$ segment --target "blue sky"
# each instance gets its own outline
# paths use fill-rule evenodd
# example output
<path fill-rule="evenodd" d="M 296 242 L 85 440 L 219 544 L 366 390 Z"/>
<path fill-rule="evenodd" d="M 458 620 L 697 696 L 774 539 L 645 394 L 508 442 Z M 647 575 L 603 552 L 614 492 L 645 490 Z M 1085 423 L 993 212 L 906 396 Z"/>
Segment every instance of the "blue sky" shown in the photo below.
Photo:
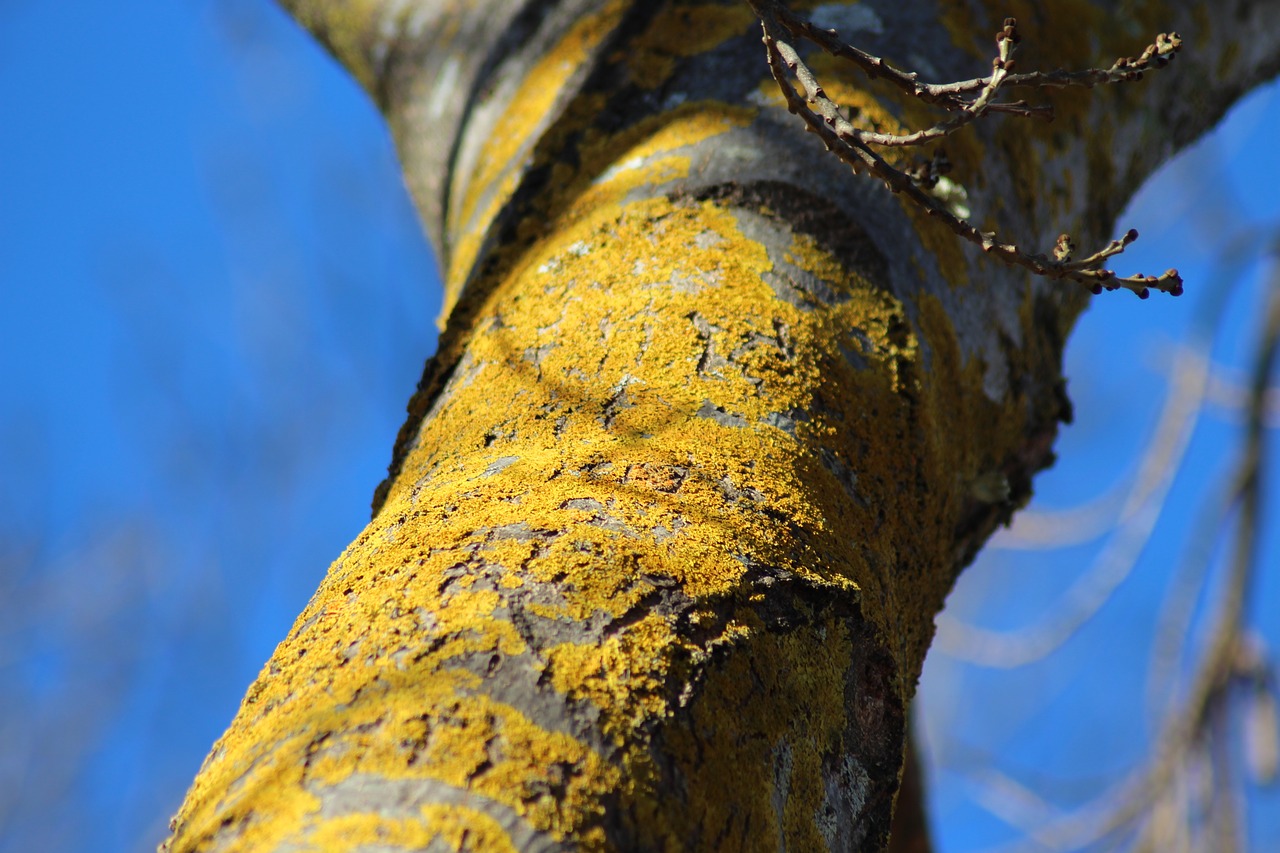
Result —
<path fill-rule="evenodd" d="M 62 4 L 36 1 L 0 8 L 0 466 L 0 851 L 131 851 L 152 848 L 211 743 L 230 719 L 243 692 L 339 551 L 360 530 L 422 363 L 434 348 L 439 281 L 401 182 L 387 133 L 362 92 L 283 13 L 264 0 Z M 1161 402 L 1168 355 L 1202 312 L 1204 289 L 1234 287 L 1216 356 L 1228 368 L 1245 364 L 1261 287 L 1258 263 L 1245 259 L 1231 275 L 1222 248 L 1239 232 L 1274 233 L 1280 224 L 1274 159 L 1261 156 L 1280 135 L 1275 87 L 1251 99 L 1215 138 L 1166 170 L 1121 222 L 1144 232 L 1120 269 L 1181 268 L 1188 281 L 1187 297 L 1140 302 L 1119 293 L 1096 301 L 1071 344 L 1069 376 L 1078 419 L 1059 444 L 1061 463 L 1038 482 L 1040 505 L 1060 507 L 1102 492 L 1129 469 Z M 942 850 L 971 850 L 1009 837 L 1009 829 L 979 806 L 984 795 L 954 754 L 996 752 L 1008 773 L 1033 770 L 1072 796 L 1141 757 L 1147 735 L 1141 713 L 1117 710 L 1145 663 L 1155 605 L 1200 497 L 1227 468 L 1238 430 L 1225 409 L 1206 416 L 1150 551 L 1113 602 L 1060 656 L 1024 670 L 987 672 L 934 655 L 922 690 L 931 731 L 943 726 L 955 743 L 930 745 L 949 760 L 934 774 Z M 962 582 L 954 600 L 957 614 L 986 625 L 1010 627 L 1034 620 L 1082 569 L 1094 544 L 1047 556 L 992 550 Z M 1264 574 L 1257 600 L 1280 601 L 1280 571 Z M 1257 825 L 1257 836 L 1280 844 L 1280 822 Z M 1276 536 L 1268 534 L 1269 565 L 1276 565 Z"/>

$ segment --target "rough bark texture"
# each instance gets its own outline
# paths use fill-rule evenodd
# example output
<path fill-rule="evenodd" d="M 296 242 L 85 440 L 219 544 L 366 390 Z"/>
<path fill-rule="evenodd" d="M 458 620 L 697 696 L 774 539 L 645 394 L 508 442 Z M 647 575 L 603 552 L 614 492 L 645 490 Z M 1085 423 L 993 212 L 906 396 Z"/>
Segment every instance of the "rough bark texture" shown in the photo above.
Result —
<path fill-rule="evenodd" d="M 871 181 L 850 176 L 781 107 L 749 8 L 742 2 L 295 0 L 286 4 L 361 80 L 389 119 L 420 214 L 440 254 L 448 296 L 439 354 L 427 367 L 369 526 L 337 561 L 207 760 L 176 820 L 170 850 L 879 850 L 885 845 L 903 758 L 905 718 L 937 612 L 958 571 L 1029 493 L 1031 474 L 1049 463 L 1057 423 L 1069 415 L 1060 369 L 1062 346 L 1085 295 L 990 264 Z M 991 120 L 947 146 L 976 221 L 1040 250 L 1066 229 L 1085 245 L 1112 236 L 1113 216 L 1142 178 L 1278 64 L 1280 3 L 1024 3 L 888 0 L 816 8 L 817 19 L 867 48 L 936 80 L 980 76 L 989 67 L 990 37 L 1005 13 L 1019 16 L 1028 66 L 1082 66 L 1137 52 L 1160 30 L 1180 29 L 1188 46 L 1171 70 L 1133 87 L 1057 94 L 1054 124 Z M 886 130 L 921 121 L 925 113 L 815 59 L 835 98 Z"/>

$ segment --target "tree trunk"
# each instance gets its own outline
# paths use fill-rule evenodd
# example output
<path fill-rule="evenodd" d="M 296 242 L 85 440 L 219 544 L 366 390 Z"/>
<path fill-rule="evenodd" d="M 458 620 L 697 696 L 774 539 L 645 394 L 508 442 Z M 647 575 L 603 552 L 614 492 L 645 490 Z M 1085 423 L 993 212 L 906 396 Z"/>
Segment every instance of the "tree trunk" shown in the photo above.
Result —
<path fill-rule="evenodd" d="M 1070 417 L 1060 369 L 1064 340 L 1088 293 L 994 264 L 875 181 L 853 176 L 788 114 L 766 66 L 759 27 L 748 5 L 617 0 L 291 0 L 285 4 L 361 80 L 390 122 L 418 208 L 445 270 L 446 318 L 438 355 L 428 364 L 367 528 L 336 562 L 204 764 L 175 822 L 169 850 L 879 850 L 886 844 L 903 758 L 906 715 L 938 612 L 955 578 L 992 530 L 1029 497 L 1032 474 L 1050 463 L 1057 423 Z M 1119 3 L 1110 11 L 1072 0 L 972 12 L 973 3 L 898 1 L 818 7 L 818 23 L 932 81 L 985 75 L 1001 17 L 1019 13 L 1026 68 L 1086 67 L 1138 52 L 1161 30 L 1180 29 L 1188 46 L 1171 68 L 1134 85 L 1051 92 L 1055 122 L 993 117 L 945 145 L 974 222 L 1037 252 L 1066 230 L 1086 245 L 1111 238 L 1114 216 L 1144 176 L 1280 62 L 1280 3 Z M 814 58 L 829 93 L 867 127 L 931 125 L 937 114 Z"/>

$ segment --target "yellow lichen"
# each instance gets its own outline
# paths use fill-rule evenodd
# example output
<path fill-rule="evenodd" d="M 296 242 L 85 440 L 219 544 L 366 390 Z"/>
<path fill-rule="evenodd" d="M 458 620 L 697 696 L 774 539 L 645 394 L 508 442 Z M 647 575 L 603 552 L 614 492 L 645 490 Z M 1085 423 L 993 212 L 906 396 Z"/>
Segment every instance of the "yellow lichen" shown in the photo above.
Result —
<path fill-rule="evenodd" d="M 849 726 L 844 694 L 854 622 L 892 646 L 893 672 L 880 699 L 891 709 L 905 706 L 948 575 L 927 562 L 952 548 L 955 494 L 900 488 L 901 479 L 980 469 L 1018 440 L 1016 417 L 996 437 L 948 434 L 958 419 L 983 425 L 1008 414 L 983 396 L 980 367 L 962 361 L 944 312 L 925 300 L 914 328 L 900 299 L 843 265 L 817 237 L 793 231 L 781 247 L 765 245 L 744 226 L 745 213 L 726 203 L 662 194 L 653 188 L 690 174 L 692 148 L 752 123 L 755 110 L 694 101 L 612 133 L 592 130 L 581 99 L 565 109 L 576 156 L 554 162 L 554 180 L 475 292 L 451 384 L 441 390 L 377 517 L 334 565 L 206 765 L 179 821 L 183 839 L 213 839 L 227 824 L 244 828 L 231 850 L 267 849 L 280 840 L 351 838 L 493 850 L 508 842 L 490 816 L 462 807 L 426 806 L 416 818 L 323 817 L 324 800 L 365 775 L 393 781 L 428 780 L 489 799 L 543 834 L 600 849 L 604 803 L 623 798 L 659 848 L 700 827 L 707 838 L 748 815 L 762 845 L 817 846 L 823 757 L 841 749 Z M 483 233 L 507 188 L 501 167 L 482 166 L 456 234 Z M 831 605 L 827 611 L 782 592 L 800 623 L 765 624 L 758 611 L 771 593 L 751 575 L 762 567 Z M 485 693 L 494 672 L 566 710 L 551 720 Z M 696 796 L 674 806 L 650 750 L 657 731 Z M 585 24 L 539 77 L 551 90 L 568 80 L 563 63 L 603 37 Z M 828 295 L 794 304 L 774 289 L 789 275 L 819 281 Z M 458 289 L 471 273 L 480 237 L 458 247 L 449 285 Z M 536 135 L 555 99 L 528 104 L 516 135 Z M 533 155 L 525 143 L 506 139 L 493 150 L 512 160 Z M 544 648 L 530 641 L 530 624 L 566 632 Z M 867 100 L 860 108 L 887 127 L 894 119 Z M 653 604 L 665 595 L 682 608 L 678 619 Z M 785 757 L 788 782 L 779 800 L 775 769 Z M 786 233 L 773 212 L 749 212 Z M 926 343 L 938 373 L 922 373 Z"/>
<path fill-rule="evenodd" d="M 637 726 L 666 718 L 668 711 L 666 689 L 670 657 L 680 640 L 663 618 L 650 614 L 624 633 L 608 638 L 603 645 L 562 644 L 548 649 L 548 667 L 554 687 L 569 698 L 590 700 L 604 715 L 602 731 L 621 747 Z"/>
<path fill-rule="evenodd" d="M 633 81 L 644 89 L 654 89 L 666 82 L 674 71 L 679 58 L 704 55 L 727 40 L 741 35 L 757 25 L 757 19 L 746 4 L 716 5 L 671 3 L 663 5 L 640 36 L 628 44 L 625 56 Z"/>
<path fill-rule="evenodd" d="M 313 850 L 317 853 L 342 849 L 355 849 L 361 845 L 375 845 L 386 848 L 425 849 L 434 842 L 442 841 L 452 849 L 469 853 L 514 853 L 518 850 L 495 819 L 477 810 L 462 806 L 425 806 L 420 811 L 422 817 L 399 819 L 370 814 L 345 815 L 328 819 L 319 825 L 298 844 L 299 850 Z"/>
<path fill-rule="evenodd" d="M 451 233 L 466 235 L 471 238 L 455 246 L 446 278 L 446 296 L 441 316 L 446 318 L 460 292 L 461 285 L 475 260 L 485 228 L 511 196 L 538 140 L 552 118 L 569 82 L 587 58 L 616 26 L 627 5 L 623 0 L 611 0 L 600 9 L 585 15 L 527 73 L 503 112 L 500 130 L 486 140 L 479 155 L 477 169 L 473 174 L 456 176 L 451 194 L 453 201 L 449 229 Z"/>

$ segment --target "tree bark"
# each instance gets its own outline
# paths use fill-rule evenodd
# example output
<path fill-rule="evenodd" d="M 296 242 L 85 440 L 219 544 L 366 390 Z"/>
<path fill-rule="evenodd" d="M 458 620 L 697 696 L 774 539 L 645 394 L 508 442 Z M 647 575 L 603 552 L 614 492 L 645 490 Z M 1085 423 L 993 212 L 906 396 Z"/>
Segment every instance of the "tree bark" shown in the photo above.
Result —
<path fill-rule="evenodd" d="M 362 82 L 390 122 L 420 215 L 440 257 L 447 296 L 440 350 L 426 368 L 369 526 L 335 563 L 206 761 L 174 822 L 170 850 L 881 850 L 886 844 L 900 776 L 908 705 L 946 592 L 992 530 L 1029 498 L 1032 474 L 1050 463 L 1057 424 L 1071 415 L 1060 367 L 1065 338 L 1088 298 L 1085 291 L 995 265 L 873 181 L 851 175 L 787 114 L 765 63 L 759 28 L 746 3 L 628 2 L 624 0 L 289 0 L 285 4 Z M 1160 30 L 1180 29 L 1188 45 L 1171 68 L 1131 86 L 1053 93 L 1056 121 L 985 120 L 945 146 L 975 222 L 1041 252 L 1066 230 L 1087 248 L 1111 238 L 1115 213 L 1150 170 L 1217 120 L 1236 96 L 1280 67 L 1280 3 L 1089 3 L 1065 0 L 1031 5 L 1019 18 L 1028 68 L 1083 67 L 1137 52 Z M 976 3 L 898 1 L 817 7 L 817 22 L 927 79 L 962 79 L 987 73 L 999 19 L 1027 4 L 975 12 Z M 882 130 L 933 122 L 928 110 L 815 59 L 830 95 Z"/>

